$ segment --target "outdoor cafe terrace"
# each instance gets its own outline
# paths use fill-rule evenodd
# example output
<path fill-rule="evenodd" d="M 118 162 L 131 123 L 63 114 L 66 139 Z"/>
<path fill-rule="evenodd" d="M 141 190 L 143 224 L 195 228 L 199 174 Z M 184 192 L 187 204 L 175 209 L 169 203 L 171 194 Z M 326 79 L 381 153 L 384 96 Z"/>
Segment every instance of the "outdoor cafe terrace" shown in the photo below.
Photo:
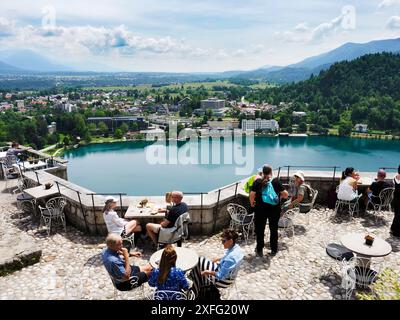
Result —
<path fill-rule="evenodd" d="M 5 190 L 7 181 L 0 181 L 0 245 L 0 299 L 114 299 L 114 288 L 101 260 L 101 251 L 105 246 L 104 242 L 106 231 L 101 212 L 104 202 L 104 195 L 100 195 L 62 179 L 67 177 L 65 163 L 58 162 L 56 167 L 34 171 L 24 171 L 23 175 L 38 186 L 39 193 L 50 192 L 42 186 L 51 181 L 55 193 L 66 197 L 68 204 L 66 208 L 67 222 L 66 233 L 61 227 L 48 235 L 46 228 L 40 224 L 35 213 L 17 208 L 16 195 Z M 250 236 L 247 243 L 241 238 L 239 244 L 245 253 L 244 262 L 236 279 L 237 291 L 232 299 L 346 299 L 346 293 L 342 286 L 342 264 L 338 261 L 334 261 L 326 254 L 326 244 L 332 242 L 339 243 L 352 233 L 365 234 L 369 233 L 390 245 L 391 251 L 387 254 L 371 258 L 371 268 L 380 271 L 388 267 L 399 272 L 400 250 L 400 239 L 389 235 L 389 229 L 394 213 L 386 210 L 377 218 L 368 212 L 355 215 L 351 220 L 348 214 L 334 214 L 334 210 L 327 207 L 327 195 L 332 186 L 337 184 L 339 178 L 328 171 L 305 171 L 306 179 L 319 193 L 316 206 L 307 215 L 299 214 L 293 218 L 294 233 L 289 235 L 280 231 L 279 250 L 277 256 L 254 257 L 255 238 Z M 190 227 L 191 237 L 183 243 L 183 247 L 195 251 L 197 255 L 211 258 L 224 255 L 220 240 L 220 231 L 231 222 L 226 208 L 229 203 L 238 203 L 248 207 L 248 196 L 243 190 L 243 180 L 227 187 L 200 194 L 186 194 L 183 199 L 188 205 L 193 223 Z M 116 194 L 120 201 L 117 210 L 123 217 L 131 206 L 135 206 L 144 198 Z M 131 258 L 136 265 L 146 265 L 154 252 L 149 243 L 142 243 L 143 254 L 141 258 Z M 375 178 L 375 173 L 360 173 L 364 180 L 361 184 L 366 187 Z M 164 196 L 147 198 L 156 205 L 164 206 Z M 135 292 L 122 293 L 122 298 L 138 298 Z M 280 173 L 285 183 L 285 177 L 291 175 L 289 167 Z M 266 247 L 269 247 L 269 231 L 266 227 Z M 354 299 L 361 290 L 354 290 L 350 298 Z M 388 173 L 388 179 L 393 178 L 394 173 Z M 151 289 L 145 284 L 145 292 Z M 4 267 L 12 265 L 13 270 Z"/>

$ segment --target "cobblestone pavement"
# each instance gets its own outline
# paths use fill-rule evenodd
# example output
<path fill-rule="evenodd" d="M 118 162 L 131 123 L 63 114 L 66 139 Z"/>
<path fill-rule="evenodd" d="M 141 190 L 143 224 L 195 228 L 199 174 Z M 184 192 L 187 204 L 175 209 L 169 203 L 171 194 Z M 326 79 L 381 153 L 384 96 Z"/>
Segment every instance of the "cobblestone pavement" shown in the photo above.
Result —
<path fill-rule="evenodd" d="M 256 258 L 254 254 L 255 240 L 250 238 L 248 246 L 240 240 L 241 247 L 245 250 L 245 261 L 239 274 L 237 282 L 239 299 L 257 299 L 261 300 L 280 299 L 344 299 L 344 293 L 341 288 L 341 279 L 339 271 L 339 264 L 327 257 L 323 245 L 324 241 L 333 240 L 332 229 L 336 234 L 336 239 L 349 232 L 372 232 L 389 242 L 393 249 L 391 254 L 383 258 L 373 258 L 372 267 L 380 265 L 399 269 L 400 253 L 400 240 L 389 236 L 389 228 L 394 214 L 388 212 L 384 219 L 375 224 L 375 220 L 368 215 L 354 218 L 351 222 L 347 219 L 328 219 L 333 211 L 323 208 L 316 208 L 311 213 L 308 225 L 304 215 L 296 216 L 294 241 L 287 237 L 280 239 L 278 255 L 271 257 Z M 15 205 L 15 196 L 4 192 L 0 194 L 0 226 L 3 232 L 19 230 L 33 236 L 38 242 L 43 252 L 40 262 L 0 278 L 0 299 L 114 299 L 114 290 L 112 284 L 101 261 L 101 251 L 104 246 L 104 237 L 89 237 L 69 225 L 66 234 L 60 229 L 48 237 L 45 230 L 30 215 L 20 212 Z M 212 258 L 223 255 L 223 248 L 220 242 L 220 238 L 217 234 L 210 237 L 193 237 L 184 243 L 184 247 L 193 248 L 198 254 Z M 146 264 L 152 252 L 150 248 L 145 247 L 142 258 L 132 258 L 137 265 Z M 135 296 L 138 292 L 122 293 L 120 299 Z M 266 231 L 266 246 L 268 246 L 268 231 Z M 0 181 L 0 189 L 4 189 L 4 183 Z M 146 283 L 143 288 L 148 292 L 149 288 Z M 328 263 L 333 266 L 333 271 L 328 268 Z M 267 247 L 263 253 L 268 252 Z"/>

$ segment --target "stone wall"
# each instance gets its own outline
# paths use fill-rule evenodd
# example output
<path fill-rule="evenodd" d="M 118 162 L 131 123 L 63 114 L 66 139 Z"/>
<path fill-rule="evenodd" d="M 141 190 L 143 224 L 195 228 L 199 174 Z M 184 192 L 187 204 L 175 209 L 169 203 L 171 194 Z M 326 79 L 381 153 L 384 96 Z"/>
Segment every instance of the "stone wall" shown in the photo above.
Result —
<path fill-rule="evenodd" d="M 63 179 L 67 174 L 66 166 L 59 166 L 58 168 L 54 168 L 38 171 L 40 181 L 51 181 L 60 183 L 60 193 L 67 198 L 68 204 L 65 209 L 66 217 L 68 222 L 83 231 L 93 235 L 99 234 L 106 235 L 107 231 L 104 223 L 102 210 L 104 205 L 104 197 L 99 195 L 90 196 L 91 191 Z M 193 195 L 184 196 L 184 201 L 188 204 L 192 223 L 189 231 L 193 234 L 201 234 L 208 235 L 218 231 L 229 225 L 230 219 L 227 209 L 228 204 L 234 202 L 240 204 L 249 209 L 249 204 L 248 195 L 242 190 L 246 179 L 234 185 L 221 188 L 222 191 L 215 190 L 203 195 L 203 198 L 199 195 Z M 305 173 L 307 183 L 319 191 L 317 203 L 326 206 L 329 201 L 329 192 L 335 189 L 339 182 L 339 177 L 333 178 L 331 174 L 324 172 L 309 171 Z M 142 197 L 122 196 L 122 203 L 118 203 L 117 211 L 123 217 L 129 205 L 139 203 Z M 148 197 L 150 201 L 161 207 L 165 205 L 164 200 L 164 196 Z M 361 176 L 373 178 L 376 173 L 361 173 Z M 36 181 L 35 174 L 27 172 L 26 176 L 31 179 Z M 153 220 L 151 219 L 141 221 L 143 225 Z M 287 183 L 287 178 L 281 177 L 282 183 Z M 388 179 L 392 178 L 389 174 Z"/>

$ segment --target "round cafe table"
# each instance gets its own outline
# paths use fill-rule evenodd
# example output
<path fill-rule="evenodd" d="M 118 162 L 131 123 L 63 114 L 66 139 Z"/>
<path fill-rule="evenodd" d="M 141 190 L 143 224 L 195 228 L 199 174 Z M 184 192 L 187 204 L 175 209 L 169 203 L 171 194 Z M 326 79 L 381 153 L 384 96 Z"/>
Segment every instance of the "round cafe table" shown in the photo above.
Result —
<path fill-rule="evenodd" d="M 351 233 L 343 236 L 340 240 L 343 246 L 356 253 L 359 259 L 357 268 L 368 269 L 367 275 L 373 275 L 377 273 L 370 268 L 371 258 L 374 257 L 382 257 L 387 255 L 391 253 L 392 249 L 390 244 L 384 240 L 378 237 L 374 236 L 374 243 L 370 246 L 365 243 L 365 233 Z M 358 280 L 359 273 L 366 273 L 364 272 L 356 272 L 356 276 Z M 360 279 L 360 281 L 365 281 L 365 279 Z"/>
<path fill-rule="evenodd" d="M 384 240 L 378 237 L 374 236 L 374 240 L 373 245 L 369 246 L 365 244 L 365 233 L 351 233 L 343 236 L 340 240 L 343 246 L 344 246 L 358 255 L 366 258 L 377 257 L 382 257 L 387 255 L 391 253 L 392 249 L 390 244 Z"/>
<path fill-rule="evenodd" d="M 176 267 L 181 269 L 186 272 L 187 271 L 193 268 L 198 262 L 198 254 L 193 250 L 186 248 L 179 247 L 175 247 L 175 252 L 176 250 L 177 256 Z M 152 267 L 157 268 L 158 268 L 162 253 L 164 249 L 161 249 L 152 254 L 150 258 L 150 263 Z"/>

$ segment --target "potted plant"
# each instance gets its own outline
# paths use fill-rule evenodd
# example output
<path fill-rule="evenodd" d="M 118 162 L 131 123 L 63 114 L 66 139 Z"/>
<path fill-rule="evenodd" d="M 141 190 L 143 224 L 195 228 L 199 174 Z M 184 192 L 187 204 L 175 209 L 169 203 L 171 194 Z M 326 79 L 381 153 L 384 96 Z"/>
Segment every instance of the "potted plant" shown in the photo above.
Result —
<path fill-rule="evenodd" d="M 374 239 L 374 237 L 368 234 L 368 235 L 365 236 L 365 244 L 371 246 L 372 246 Z"/>

